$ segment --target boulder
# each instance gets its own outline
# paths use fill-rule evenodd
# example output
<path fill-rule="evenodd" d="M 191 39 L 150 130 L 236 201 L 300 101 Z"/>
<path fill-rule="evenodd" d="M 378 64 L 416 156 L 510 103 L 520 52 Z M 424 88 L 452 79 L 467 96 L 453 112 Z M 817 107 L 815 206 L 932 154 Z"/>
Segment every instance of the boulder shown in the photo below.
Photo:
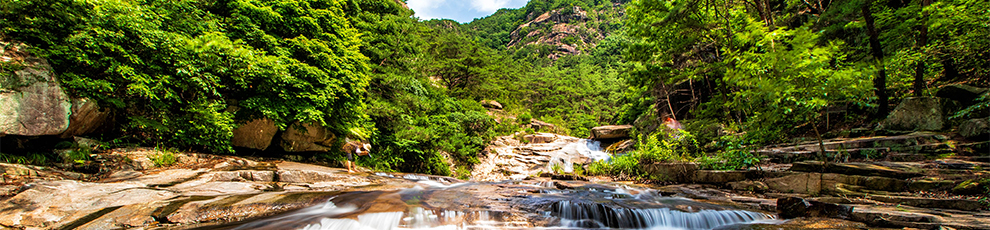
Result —
<path fill-rule="evenodd" d="M 5 201 L 0 204 L 0 224 L 6 226 L 34 228 L 56 228 L 60 225 L 64 225 L 68 221 L 76 220 L 110 207 L 144 203 L 170 199 L 179 196 L 174 192 L 143 187 L 143 184 L 126 182 L 116 183 L 94 183 L 65 180 L 61 181 L 45 181 L 31 184 L 28 189 Z"/>
<path fill-rule="evenodd" d="M 5 73 L 0 73 L 0 136 L 7 135 L 37 136 L 46 135 L 55 135 L 63 133 L 68 127 L 72 104 L 55 77 L 51 72 L 51 68 L 46 60 L 29 56 L 20 63 L 26 67 L 17 71 L 12 75 Z M 10 59 L 5 56 L 4 60 Z"/>
<path fill-rule="evenodd" d="M 101 109 L 100 107 L 94 100 L 86 98 L 73 98 L 71 104 L 71 112 L 69 124 L 67 128 L 60 136 L 60 138 L 69 138 L 75 136 L 90 134 L 99 132 L 105 129 L 110 119 L 110 114 L 109 110 Z"/>
<path fill-rule="evenodd" d="M 610 139 L 629 138 L 633 127 L 632 125 L 609 125 L 607 126 L 601 126 L 592 128 L 591 133 L 590 139 Z"/>
<path fill-rule="evenodd" d="M 300 124 L 298 123 L 291 126 L 281 135 L 281 147 L 287 152 L 327 152 L 332 151 L 332 147 L 336 137 L 334 134 L 327 129 L 317 124 Z"/>
<path fill-rule="evenodd" d="M 952 188 L 952 192 L 956 194 L 965 195 L 975 195 L 980 194 L 984 191 L 983 187 L 978 181 L 972 180 L 968 180 L 960 183 Z"/>
<path fill-rule="evenodd" d="M 958 132 L 960 135 L 968 139 L 975 140 L 986 140 L 990 139 L 990 118 L 980 118 L 976 119 L 972 119 L 964 121 L 963 123 L 959 125 Z"/>
<path fill-rule="evenodd" d="M 550 143 L 556 140 L 556 136 L 552 134 L 548 133 L 536 133 L 538 134 L 524 135 L 526 136 L 522 137 L 530 143 Z"/>
<path fill-rule="evenodd" d="M 954 84 L 940 88 L 936 94 L 937 97 L 945 98 L 954 100 L 965 103 L 969 103 L 972 102 L 979 97 L 984 93 L 988 92 L 988 89 L 961 84 Z"/>
<path fill-rule="evenodd" d="M 920 130 L 931 131 L 940 130 L 944 127 L 945 120 L 940 103 L 938 98 L 926 97 L 910 97 L 904 99 L 890 114 L 883 123 L 885 129 L 892 130 Z"/>
<path fill-rule="evenodd" d="M 552 124 L 538 120 L 535 119 L 531 119 L 530 127 L 534 130 L 537 131 L 554 131 L 556 130 L 556 126 Z"/>
<path fill-rule="evenodd" d="M 850 219 L 854 207 L 804 199 L 797 197 L 787 197 L 777 199 L 777 209 L 780 217 L 786 219 L 802 217 L 819 217 L 843 219 Z"/>
<path fill-rule="evenodd" d="M 606 148 L 606 152 L 611 153 L 624 153 L 633 150 L 633 147 L 635 143 L 633 140 L 625 140 L 623 141 L 617 142 L 610 145 Z"/>
<path fill-rule="evenodd" d="M 269 119 L 256 119 L 241 125 L 234 129 L 231 141 L 233 146 L 262 150 L 268 149 L 278 129 L 273 121 Z"/>
<path fill-rule="evenodd" d="M 494 100 L 483 100 L 480 102 L 485 108 L 498 109 L 503 109 L 503 106 L 498 102 Z"/>

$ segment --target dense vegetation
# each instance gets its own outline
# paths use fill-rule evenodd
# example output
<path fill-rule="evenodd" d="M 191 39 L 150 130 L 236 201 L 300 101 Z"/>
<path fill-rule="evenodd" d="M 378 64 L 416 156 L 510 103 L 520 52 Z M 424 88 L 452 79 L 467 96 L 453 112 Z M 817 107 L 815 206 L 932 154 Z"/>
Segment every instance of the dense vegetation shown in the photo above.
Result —
<path fill-rule="evenodd" d="M 521 9 L 503 9 L 490 16 L 464 24 L 448 20 L 419 21 L 402 1 L 388 0 L 120 0 L 39 0 L 0 2 L 0 37 L 29 43 L 37 54 L 47 58 L 72 96 L 93 98 L 111 109 L 123 124 L 103 138 L 233 154 L 230 138 L 236 125 L 257 118 L 270 118 L 282 130 L 299 123 L 316 123 L 342 135 L 364 134 L 375 145 L 375 153 L 358 164 L 381 170 L 463 175 L 492 137 L 522 130 L 531 118 L 556 124 L 558 133 L 587 137 L 591 127 L 607 124 L 635 124 L 640 128 L 639 151 L 618 159 L 614 165 L 594 164 L 594 173 L 640 175 L 632 169 L 643 161 L 695 160 L 711 168 L 740 168 L 757 162 L 745 148 L 783 140 L 789 136 L 829 131 L 823 120 L 855 125 L 884 116 L 896 99 L 912 95 L 932 95 L 939 83 L 964 82 L 986 85 L 990 74 L 990 10 L 980 0 L 815 2 L 784 0 L 725 1 L 693 0 L 533 0 Z M 666 116 L 684 120 L 687 132 L 674 135 L 652 130 Z M 690 85 L 689 110 L 675 111 L 673 95 L 685 84 Z M 482 107 L 481 100 L 495 100 L 505 105 L 504 112 L 494 113 Z M 856 112 L 840 117 L 828 117 L 827 109 L 838 106 Z M 980 103 L 965 112 L 988 107 L 986 98 Z M 320 155 L 340 160 L 339 152 Z"/>

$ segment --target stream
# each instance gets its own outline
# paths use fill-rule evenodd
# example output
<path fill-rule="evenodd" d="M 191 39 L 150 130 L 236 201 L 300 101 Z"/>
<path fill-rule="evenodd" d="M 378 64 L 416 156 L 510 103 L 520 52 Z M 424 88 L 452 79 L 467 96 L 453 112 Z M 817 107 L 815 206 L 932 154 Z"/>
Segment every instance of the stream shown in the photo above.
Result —
<path fill-rule="evenodd" d="M 415 187 L 391 191 L 358 191 L 342 192 L 330 198 L 323 204 L 232 226 L 228 229 L 305 229 L 309 230 L 326 229 L 713 229 L 760 223 L 779 223 L 775 215 L 757 212 L 740 210 L 679 197 L 664 196 L 652 189 L 631 185 L 611 183 L 592 183 L 580 181 L 531 181 L 475 182 L 454 182 L 444 178 L 411 174 L 401 176 L 379 173 L 379 175 L 399 177 L 417 182 Z"/>

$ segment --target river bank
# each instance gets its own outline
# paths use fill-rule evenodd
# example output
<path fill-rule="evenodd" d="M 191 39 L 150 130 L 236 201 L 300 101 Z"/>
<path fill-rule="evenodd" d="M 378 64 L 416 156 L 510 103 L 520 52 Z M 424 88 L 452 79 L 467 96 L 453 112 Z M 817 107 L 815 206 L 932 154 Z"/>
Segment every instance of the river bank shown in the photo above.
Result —
<path fill-rule="evenodd" d="M 783 229 L 820 228 L 919 228 L 990 229 L 986 200 L 978 196 L 953 194 L 953 189 L 972 178 L 985 177 L 987 165 L 962 156 L 931 160 L 834 163 L 827 164 L 799 159 L 783 150 L 799 151 L 798 147 L 777 146 L 778 157 L 755 169 L 735 171 L 700 170 L 687 164 L 652 165 L 651 172 L 669 174 L 674 180 L 657 184 L 640 184 L 574 174 L 575 167 L 561 173 L 549 173 L 555 166 L 587 163 L 601 151 L 591 140 L 546 134 L 551 139 L 530 143 L 513 142 L 513 138 L 499 138 L 476 169 L 470 182 L 441 176 L 363 171 L 349 175 L 344 169 L 280 160 L 175 152 L 176 165 L 156 165 L 155 157 L 164 153 L 154 148 L 132 148 L 114 149 L 95 155 L 101 166 L 90 173 L 69 172 L 54 168 L 0 163 L 5 173 L 1 188 L 0 226 L 19 229 L 99 229 L 122 228 L 208 229 L 219 228 L 297 229 L 372 228 L 538 228 L 642 228 L 665 227 L 680 229 L 758 229 L 765 225 Z M 913 140 L 936 138 L 932 135 L 915 135 Z M 861 142 L 861 138 L 835 144 Z M 875 140 L 908 139 L 898 137 Z"/>

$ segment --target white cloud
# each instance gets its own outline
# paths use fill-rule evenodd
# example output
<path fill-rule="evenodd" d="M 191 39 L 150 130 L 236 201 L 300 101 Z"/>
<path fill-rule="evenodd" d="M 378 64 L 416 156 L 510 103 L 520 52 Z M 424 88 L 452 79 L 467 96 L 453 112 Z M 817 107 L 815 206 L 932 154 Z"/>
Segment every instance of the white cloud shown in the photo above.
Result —
<path fill-rule="evenodd" d="M 415 15 L 421 19 L 426 20 L 437 18 L 439 18 L 435 12 L 442 6 L 443 6 L 446 0 L 410 0 L 407 2 L 407 6 L 415 11 Z"/>
<path fill-rule="evenodd" d="M 481 12 L 491 13 L 508 5 L 509 0 L 473 0 L 472 3 L 473 8 Z"/>
<path fill-rule="evenodd" d="M 473 19 L 482 17 L 489 15 L 502 8 L 518 8 L 524 6 L 528 0 L 454 0 L 450 1 L 446 0 L 408 0 L 407 5 L 416 12 L 415 16 L 423 20 L 443 18 L 447 18 L 456 20 L 460 22 L 468 22 Z"/>
<path fill-rule="evenodd" d="M 413 9 L 435 9 L 442 5 L 447 0 L 409 0 L 407 3 L 408 6 Z"/>

